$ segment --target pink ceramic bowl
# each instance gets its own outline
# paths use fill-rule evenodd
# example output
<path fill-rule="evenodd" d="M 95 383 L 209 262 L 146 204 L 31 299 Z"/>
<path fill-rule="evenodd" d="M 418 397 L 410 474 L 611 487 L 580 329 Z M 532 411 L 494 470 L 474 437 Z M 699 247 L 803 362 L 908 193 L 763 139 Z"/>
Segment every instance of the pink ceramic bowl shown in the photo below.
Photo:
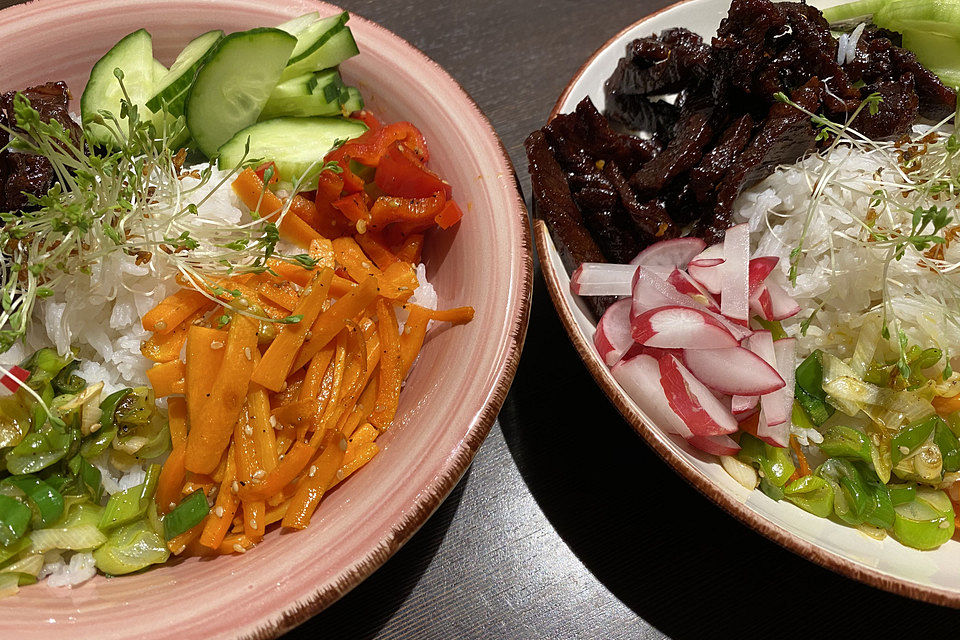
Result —
<path fill-rule="evenodd" d="M 357 16 L 349 21 L 362 53 L 341 66 L 347 82 L 360 87 L 372 110 L 386 120 L 409 120 L 421 128 L 431 148 L 431 164 L 454 185 L 454 195 L 467 214 L 457 230 L 434 237 L 424 258 L 442 306 L 474 305 L 477 315 L 471 324 L 435 334 L 428 342 L 403 391 L 397 423 L 380 440 L 384 449 L 369 465 L 324 499 L 308 530 L 296 533 L 270 532 L 262 544 L 246 554 L 209 560 L 187 559 L 142 574 L 109 580 L 99 577 L 74 590 L 33 585 L 0 602 L 0 638 L 226 638 L 267 638 L 279 635 L 335 601 L 385 562 L 430 516 L 464 473 L 494 420 L 513 378 L 526 329 L 533 267 L 525 207 L 517 191 L 512 166 L 490 124 L 458 84 L 426 56 L 392 33 Z M 122 36 L 142 26 L 152 33 L 157 57 L 168 65 L 189 39 L 215 27 L 229 32 L 278 23 L 312 10 L 331 15 L 336 7 L 304 0 L 172 0 L 161 2 L 130 0 L 39 0 L 0 12 L 0 89 L 9 90 L 49 80 L 65 80 L 78 98 L 94 62 Z"/>

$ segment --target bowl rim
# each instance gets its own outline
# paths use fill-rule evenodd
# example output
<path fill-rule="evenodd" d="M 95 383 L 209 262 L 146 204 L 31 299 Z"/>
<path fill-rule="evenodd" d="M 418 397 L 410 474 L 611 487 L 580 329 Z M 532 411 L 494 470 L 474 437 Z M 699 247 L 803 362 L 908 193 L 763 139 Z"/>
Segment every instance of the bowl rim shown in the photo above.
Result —
<path fill-rule="evenodd" d="M 610 374 L 608 368 L 597 353 L 592 343 L 580 329 L 563 293 L 560 275 L 548 255 L 553 248 L 552 238 L 544 220 L 536 217 L 536 202 L 532 206 L 535 244 L 542 273 L 553 304 L 568 336 L 592 377 L 627 422 L 672 469 L 701 493 L 742 523 L 795 554 L 842 575 L 892 593 L 937 605 L 960 608 L 960 591 L 953 591 L 886 574 L 804 540 L 789 530 L 769 520 L 714 483 L 667 443 L 669 436 L 654 425 L 648 424 Z M 703 2 L 708 0 L 680 0 L 642 18 L 619 31 L 596 50 L 577 71 L 565 87 L 550 112 L 548 122 L 558 115 L 578 82 L 599 56 L 613 46 L 626 35 L 663 13 L 683 5 Z"/>
<path fill-rule="evenodd" d="M 265 640 L 277 637 L 301 624 L 338 600 L 362 582 L 394 555 L 420 528 L 446 499 L 466 472 L 497 418 L 516 374 L 529 322 L 534 276 L 533 250 L 528 213 L 514 166 L 507 150 L 495 128 L 476 101 L 452 75 L 420 49 L 384 26 L 350 10 L 350 20 L 363 24 L 381 38 L 391 39 L 460 92 L 473 117 L 478 118 L 497 148 L 495 168 L 505 176 L 504 187 L 508 192 L 509 209 L 502 213 L 504 222 L 513 226 L 519 241 L 512 249 L 519 256 L 517 277 L 514 283 L 516 304 L 507 320 L 509 328 L 508 343 L 492 372 L 495 376 L 482 409 L 473 417 L 456 450 L 450 451 L 436 476 L 423 487 L 400 521 L 393 523 L 381 538 L 372 543 L 365 554 L 357 558 L 326 583 L 311 590 L 298 601 L 292 601 L 283 608 L 275 611 L 275 617 L 255 627 L 239 630 L 233 637 L 244 640 Z M 1 9 L 6 19 L 16 20 L 18 13 L 28 14 L 46 4 L 57 5 L 65 0 L 31 0 Z M 308 0 L 305 4 L 318 10 L 332 13 L 345 10 L 335 4 L 316 0 Z"/>

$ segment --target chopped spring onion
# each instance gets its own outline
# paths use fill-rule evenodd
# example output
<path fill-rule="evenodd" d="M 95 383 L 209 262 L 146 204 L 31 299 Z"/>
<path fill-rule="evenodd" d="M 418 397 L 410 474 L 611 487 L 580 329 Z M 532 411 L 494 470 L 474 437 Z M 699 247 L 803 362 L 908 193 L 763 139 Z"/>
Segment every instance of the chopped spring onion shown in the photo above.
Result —
<path fill-rule="evenodd" d="M 168 541 L 190 529 L 200 523 L 209 512 L 209 506 L 203 490 L 197 490 L 184 499 L 169 513 L 163 518 L 164 536 Z"/>

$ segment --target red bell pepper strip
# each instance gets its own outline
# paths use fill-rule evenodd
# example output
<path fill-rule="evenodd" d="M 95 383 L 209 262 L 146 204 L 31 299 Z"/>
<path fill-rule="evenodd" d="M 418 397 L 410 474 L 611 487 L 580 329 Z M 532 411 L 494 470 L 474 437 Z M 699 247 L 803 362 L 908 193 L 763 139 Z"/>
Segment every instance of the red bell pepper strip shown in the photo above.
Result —
<path fill-rule="evenodd" d="M 426 163 L 429 157 L 425 139 L 417 128 L 409 122 L 398 122 L 373 130 L 369 130 L 358 137 L 348 141 L 327 155 L 325 160 L 341 162 L 349 158 L 367 166 L 376 167 L 394 142 L 402 142 L 420 158 Z"/>
<path fill-rule="evenodd" d="M 401 198 L 386 196 L 382 196 L 376 200 L 370 210 L 368 228 L 372 230 L 378 230 L 395 223 L 401 223 L 407 233 L 426 229 L 435 224 L 435 218 L 443 209 L 447 201 L 442 192 L 437 192 L 432 196 L 425 198 Z"/>
<path fill-rule="evenodd" d="M 391 145 L 377 167 L 374 181 L 386 195 L 409 198 L 425 198 L 442 191 L 447 199 L 452 198 L 452 187 L 433 172 L 426 168 L 419 158 L 402 143 L 396 142 Z"/>
<path fill-rule="evenodd" d="M 452 226 L 461 220 L 463 216 L 463 212 L 453 200 L 449 200 L 441 211 L 435 216 L 435 222 L 440 229 L 446 229 Z"/>
<path fill-rule="evenodd" d="M 363 109 L 363 110 L 355 112 L 350 115 L 350 118 L 360 120 L 367 126 L 369 130 L 375 130 L 379 129 L 383 126 L 379 119 L 370 111 L 367 109 Z"/>

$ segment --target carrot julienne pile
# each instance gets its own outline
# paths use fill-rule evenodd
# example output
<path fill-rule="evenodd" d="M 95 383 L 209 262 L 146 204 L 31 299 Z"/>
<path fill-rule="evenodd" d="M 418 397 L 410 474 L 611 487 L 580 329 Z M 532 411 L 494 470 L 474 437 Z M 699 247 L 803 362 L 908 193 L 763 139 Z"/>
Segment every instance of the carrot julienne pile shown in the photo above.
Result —
<path fill-rule="evenodd" d="M 147 374 L 158 398 L 167 396 L 172 450 L 162 469 L 155 499 L 163 515 L 199 489 L 214 503 L 202 522 L 167 542 L 173 554 L 211 555 L 244 552 L 259 542 L 270 524 L 303 530 L 326 493 L 378 455 L 377 439 L 395 420 L 403 382 L 423 345 L 429 321 L 465 324 L 474 317 L 471 306 L 439 311 L 408 303 L 419 283 L 416 274 L 426 230 L 449 228 L 463 216 L 449 185 L 424 166 L 429 157 L 423 135 L 410 123 L 381 124 L 368 112 L 358 113 L 370 130 L 328 153 L 315 192 L 295 194 L 287 203 L 270 190 L 271 166 L 242 170 L 232 187 L 243 203 L 264 220 L 277 222 L 281 238 L 308 250 L 313 267 L 270 260 L 268 270 L 235 276 L 212 283 L 180 282 L 183 287 L 142 317 L 143 326 L 154 334 L 141 346 L 144 355 L 157 363 Z M 401 332 L 397 317 L 399 308 L 409 312 Z"/>

